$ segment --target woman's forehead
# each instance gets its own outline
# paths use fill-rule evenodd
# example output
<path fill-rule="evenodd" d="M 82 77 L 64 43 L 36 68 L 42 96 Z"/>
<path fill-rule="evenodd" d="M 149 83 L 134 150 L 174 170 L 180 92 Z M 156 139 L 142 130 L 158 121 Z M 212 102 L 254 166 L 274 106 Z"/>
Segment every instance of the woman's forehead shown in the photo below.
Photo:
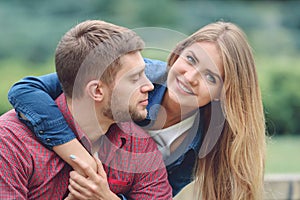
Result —
<path fill-rule="evenodd" d="M 191 45 L 185 48 L 183 52 L 183 54 L 187 54 L 189 53 L 193 54 L 198 61 L 201 66 L 207 68 L 216 73 L 220 74 L 221 77 L 224 77 L 224 72 L 223 65 L 220 52 L 216 44 L 212 42 L 196 42 Z"/>

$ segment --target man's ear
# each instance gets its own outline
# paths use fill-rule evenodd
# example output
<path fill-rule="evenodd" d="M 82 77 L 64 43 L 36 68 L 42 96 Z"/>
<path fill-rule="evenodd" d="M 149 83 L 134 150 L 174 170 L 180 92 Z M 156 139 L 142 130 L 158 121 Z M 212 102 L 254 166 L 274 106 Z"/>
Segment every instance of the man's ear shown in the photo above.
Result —
<path fill-rule="evenodd" d="M 102 81 L 98 80 L 93 80 L 89 82 L 88 83 L 86 86 L 86 91 L 88 95 L 91 98 L 96 101 L 102 101 L 104 97 L 104 90 L 103 86 L 104 86 Z"/>

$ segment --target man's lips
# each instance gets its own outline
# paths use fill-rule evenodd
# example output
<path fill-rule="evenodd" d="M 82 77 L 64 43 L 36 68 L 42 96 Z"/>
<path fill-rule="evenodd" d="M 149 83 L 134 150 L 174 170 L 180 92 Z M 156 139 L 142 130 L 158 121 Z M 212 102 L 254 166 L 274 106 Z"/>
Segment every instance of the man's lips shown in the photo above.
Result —
<path fill-rule="evenodd" d="M 146 99 L 141 101 L 140 100 L 139 104 L 145 106 L 149 105 L 148 104 L 148 99 Z"/>

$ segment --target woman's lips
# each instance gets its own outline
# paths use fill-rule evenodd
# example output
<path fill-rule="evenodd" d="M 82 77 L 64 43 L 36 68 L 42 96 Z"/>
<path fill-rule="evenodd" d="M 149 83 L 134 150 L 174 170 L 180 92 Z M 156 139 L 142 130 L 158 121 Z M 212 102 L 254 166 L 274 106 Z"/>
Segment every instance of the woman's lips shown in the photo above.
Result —
<path fill-rule="evenodd" d="M 192 90 L 181 81 L 177 78 L 176 80 L 177 80 L 178 87 L 183 91 L 188 94 L 195 95 Z"/>

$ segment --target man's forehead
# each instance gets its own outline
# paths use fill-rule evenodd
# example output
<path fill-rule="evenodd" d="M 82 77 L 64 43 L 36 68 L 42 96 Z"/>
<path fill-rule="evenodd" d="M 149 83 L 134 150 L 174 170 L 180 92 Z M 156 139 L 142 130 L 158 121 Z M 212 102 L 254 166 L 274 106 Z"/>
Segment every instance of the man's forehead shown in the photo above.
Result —
<path fill-rule="evenodd" d="M 131 65 L 133 66 L 122 67 L 122 71 L 121 69 L 117 74 L 117 78 L 124 77 L 130 77 L 140 73 L 144 71 L 145 69 L 145 65 L 135 65 L 137 66 Z"/>
<path fill-rule="evenodd" d="M 117 74 L 120 75 L 129 75 L 141 72 L 142 71 L 145 69 L 145 63 L 142 57 L 139 52 L 136 52 L 140 54 L 127 54 L 121 57 L 120 58 L 120 66 L 121 68 Z"/>

